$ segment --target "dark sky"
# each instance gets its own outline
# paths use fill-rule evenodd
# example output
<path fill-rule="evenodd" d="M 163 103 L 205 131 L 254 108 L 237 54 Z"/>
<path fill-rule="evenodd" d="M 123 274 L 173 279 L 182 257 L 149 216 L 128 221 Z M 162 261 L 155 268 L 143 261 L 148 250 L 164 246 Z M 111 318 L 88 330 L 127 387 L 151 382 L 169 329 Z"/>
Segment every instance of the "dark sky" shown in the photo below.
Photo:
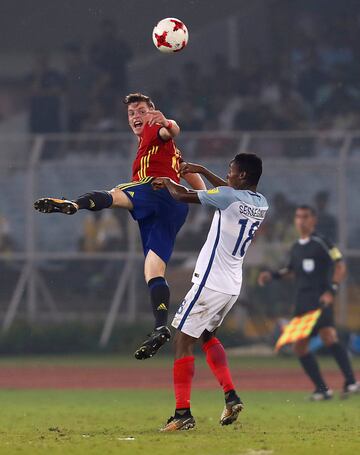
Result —
<path fill-rule="evenodd" d="M 0 28 L 1 32 L 0 47 L 1 52 L 45 50 L 55 50 L 61 48 L 65 42 L 81 40 L 85 42 L 90 42 L 96 33 L 99 23 L 105 18 L 111 17 L 116 20 L 122 33 L 131 41 L 134 49 L 140 51 L 152 46 L 151 33 L 153 26 L 162 18 L 171 16 L 180 18 L 187 24 L 190 34 L 207 23 L 240 11 L 244 6 L 248 7 L 250 2 L 245 0 L 120 0 L 1 0 L 0 11 Z M 272 0 L 251 0 L 252 4 L 262 1 L 274 1 Z"/>

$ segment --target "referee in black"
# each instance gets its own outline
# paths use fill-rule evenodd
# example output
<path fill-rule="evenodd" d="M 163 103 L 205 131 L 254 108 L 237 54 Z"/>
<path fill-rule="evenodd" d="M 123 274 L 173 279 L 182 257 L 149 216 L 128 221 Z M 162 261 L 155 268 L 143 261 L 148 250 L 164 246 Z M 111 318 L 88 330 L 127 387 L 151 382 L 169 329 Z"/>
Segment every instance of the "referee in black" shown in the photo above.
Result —
<path fill-rule="evenodd" d="M 360 383 L 356 382 L 353 371 L 347 351 L 339 341 L 334 321 L 334 298 L 337 291 L 346 274 L 346 267 L 340 251 L 327 240 L 321 237 L 315 232 L 316 222 L 316 212 L 311 206 L 301 205 L 296 208 L 294 222 L 299 238 L 291 248 L 288 266 L 275 272 L 264 271 L 259 274 L 258 283 L 262 286 L 274 279 L 284 279 L 293 276 L 295 284 L 295 312 L 294 316 L 298 316 L 321 307 L 322 312 L 312 332 L 308 338 L 302 339 L 294 343 L 294 350 L 305 372 L 315 385 L 315 390 L 311 396 L 312 400 L 317 401 L 332 398 L 333 393 L 327 386 L 322 376 L 316 359 L 309 349 L 309 337 L 319 334 L 323 342 L 335 359 L 344 377 L 344 385 L 342 393 L 344 397 L 360 391 Z"/>

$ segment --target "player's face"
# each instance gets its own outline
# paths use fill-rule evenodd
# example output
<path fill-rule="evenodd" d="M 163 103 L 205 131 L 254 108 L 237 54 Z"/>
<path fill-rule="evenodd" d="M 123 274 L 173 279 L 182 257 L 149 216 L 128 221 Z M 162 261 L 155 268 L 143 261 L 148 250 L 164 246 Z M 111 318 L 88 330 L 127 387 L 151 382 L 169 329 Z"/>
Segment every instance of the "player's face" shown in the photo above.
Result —
<path fill-rule="evenodd" d="M 229 166 L 229 170 L 226 178 L 228 185 L 234 188 L 240 188 L 242 181 L 241 175 L 242 173 L 238 168 L 238 167 L 234 162 L 230 162 Z"/>
<path fill-rule="evenodd" d="M 128 106 L 128 122 L 135 135 L 140 136 L 142 133 L 145 125 L 149 119 L 148 115 L 151 109 L 145 102 L 141 101 L 136 103 L 130 103 Z"/>
<path fill-rule="evenodd" d="M 296 229 L 300 235 L 309 235 L 314 231 L 316 224 L 316 217 L 313 215 L 309 209 L 297 209 L 295 213 L 295 216 L 294 221 Z"/>

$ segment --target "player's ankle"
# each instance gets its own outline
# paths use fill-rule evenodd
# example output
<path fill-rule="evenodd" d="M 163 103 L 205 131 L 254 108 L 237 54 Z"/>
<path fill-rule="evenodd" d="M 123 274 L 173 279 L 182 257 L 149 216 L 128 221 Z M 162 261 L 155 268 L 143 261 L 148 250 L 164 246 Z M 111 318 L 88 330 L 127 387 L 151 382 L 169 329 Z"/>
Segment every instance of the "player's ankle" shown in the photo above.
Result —
<path fill-rule="evenodd" d="M 176 418 L 180 418 L 189 417 L 191 416 L 191 409 L 189 408 L 177 408 L 175 411 L 174 417 Z"/>
<path fill-rule="evenodd" d="M 228 390 L 230 391 L 225 392 L 225 402 L 231 402 L 236 400 L 239 399 L 239 398 L 235 390 L 234 389 Z"/>

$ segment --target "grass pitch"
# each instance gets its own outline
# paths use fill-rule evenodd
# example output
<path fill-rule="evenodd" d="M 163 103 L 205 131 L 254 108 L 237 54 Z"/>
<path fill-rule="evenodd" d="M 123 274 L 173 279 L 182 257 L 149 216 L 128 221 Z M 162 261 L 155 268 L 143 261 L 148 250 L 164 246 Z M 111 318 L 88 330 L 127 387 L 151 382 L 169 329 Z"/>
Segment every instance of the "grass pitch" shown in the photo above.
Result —
<path fill-rule="evenodd" d="M 313 403 L 305 401 L 305 393 L 283 392 L 246 392 L 241 394 L 246 406 L 237 423 L 227 427 L 221 427 L 218 422 L 223 405 L 223 397 L 221 391 L 193 391 L 192 408 L 197 424 L 196 429 L 185 432 L 162 434 L 158 430 L 174 410 L 172 391 L 135 391 L 128 390 L 114 391 L 37 391 L 1 390 L 0 395 L 1 410 L 0 417 L 0 454 L 64 454 L 68 455 L 117 454 L 163 454 L 170 455 L 189 452 L 198 455 L 309 455 L 353 455 L 360 452 L 360 395 L 348 400 L 335 399 L 329 402 Z"/>

